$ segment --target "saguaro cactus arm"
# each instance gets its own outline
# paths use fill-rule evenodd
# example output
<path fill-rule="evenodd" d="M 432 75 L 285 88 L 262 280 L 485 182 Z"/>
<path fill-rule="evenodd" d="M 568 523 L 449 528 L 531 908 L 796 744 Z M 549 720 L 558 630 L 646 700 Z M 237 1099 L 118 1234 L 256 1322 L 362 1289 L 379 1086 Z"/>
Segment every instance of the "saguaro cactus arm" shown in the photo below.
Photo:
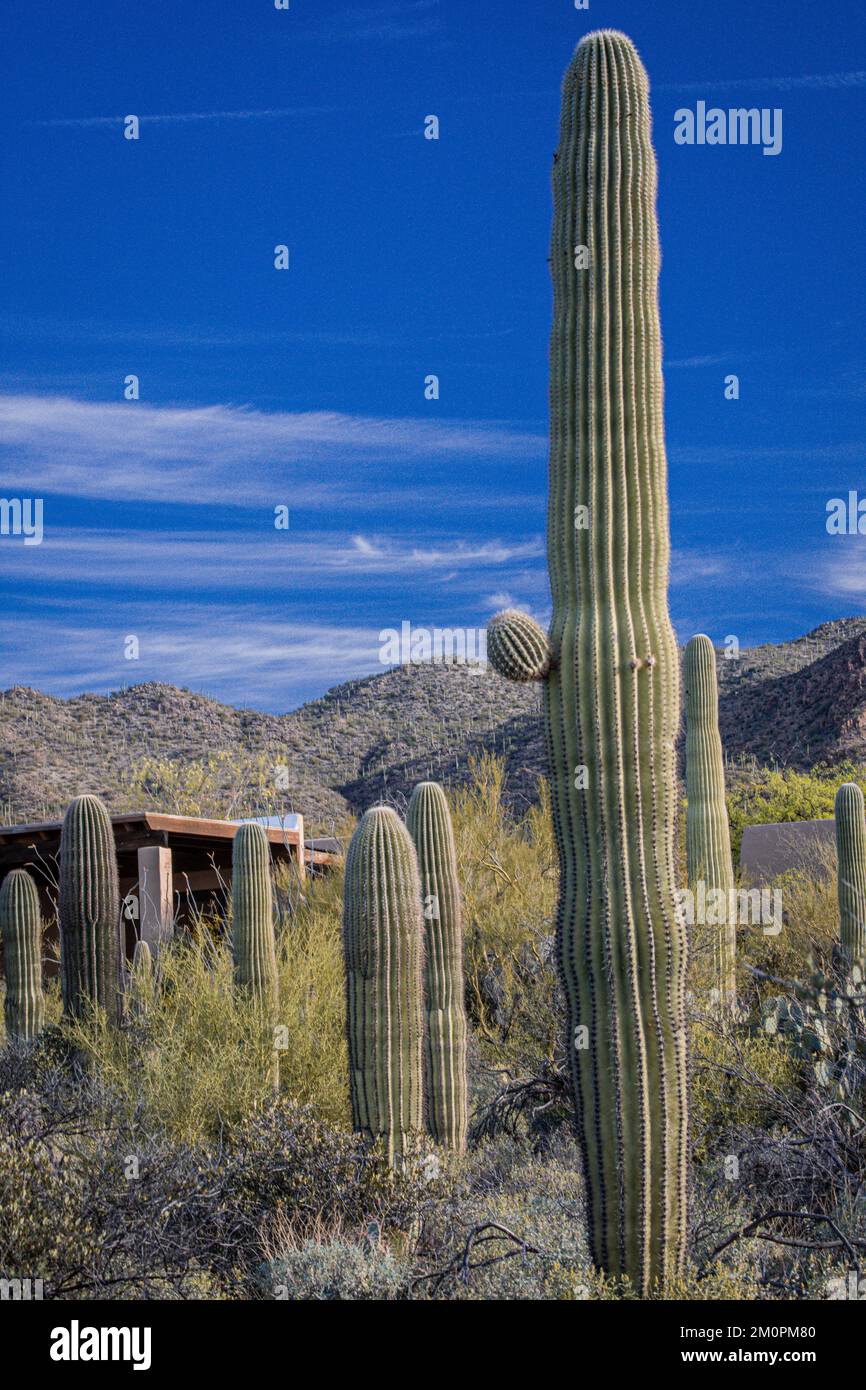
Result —
<path fill-rule="evenodd" d="M 541 681 L 550 671 L 552 655 L 547 635 L 532 617 L 518 610 L 504 610 L 491 618 L 487 632 L 487 652 L 491 665 L 503 677 L 518 682 Z"/>

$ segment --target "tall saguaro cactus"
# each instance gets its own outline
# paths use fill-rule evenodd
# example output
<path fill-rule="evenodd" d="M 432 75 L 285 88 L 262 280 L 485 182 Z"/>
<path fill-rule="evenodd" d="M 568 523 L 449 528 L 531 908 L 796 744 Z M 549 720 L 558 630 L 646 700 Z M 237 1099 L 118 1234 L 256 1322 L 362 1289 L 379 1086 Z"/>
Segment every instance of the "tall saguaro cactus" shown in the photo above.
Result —
<path fill-rule="evenodd" d="M 108 812 L 98 796 L 84 795 L 73 799 L 66 812 L 61 832 L 59 914 L 61 949 L 61 976 L 64 1012 L 72 1018 L 82 1018 L 90 1006 L 100 1006 L 114 1024 L 122 1017 L 123 991 L 120 908 L 117 865 L 113 832 Z"/>
<path fill-rule="evenodd" d="M 566 996 L 578 1131 L 585 1168 L 590 1245 L 595 1264 L 612 1276 L 627 1276 L 640 1292 L 676 1277 L 684 1263 L 687 1189 L 687 1059 L 685 1013 L 686 928 L 677 909 L 674 858 L 676 803 L 674 744 L 679 714 L 679 658 L 667 606 L 669 546 L 657 285 L 659 258 L 655 209 L 656 183 L 646 75 L 632 43 L 621 34 L 600 30 L 582 40 L 564 79 L 560 139 L 553 175 L 550 497 L 548 517 L 548 555 L 553 607 L 544 702 L 554 826 L 559 855 L 558 958 Z"/>
<path fill-rule="evenodd" d="M 698 633 L 685 647 L 683 674 L 686 718 L 687 868 L 691 889 L 702 879 L 708 889 L 724 895 L 725 921 L 714 930 L 714 975 L 720 1003 L 728 1008 L 736 1001 L 736 922 L 730 919 L 730 890 L 735 886 L 726 802 L 723 753 L 718 724 L 718 688 L 715 651 L 709 637 Z"/>
<path fill-rule="evenodd" d="M 7 874 L 0 889 L 0 930 L 3 942 L 6 991 L 4 1008 L 6 1033 L 10 1040 L 21 1042 L 31 1041 L 41 1032 L 44 1022 L 44 999 L 42 983 L 42 924 L 37 887 L 30 875 L 24 869 L 14 869 Z"/>
<path fill-rule="evenodd" d="M 855 783 L 845 783 L 839 787 L 835 800 L 835 827 L 838 861 L 837 877 L 841 930 L 841 947 L 848 961 L 866 972 L 866 818 L 864 814 L 864 798 L 861 789 Z"/>
<path fill-rule="evenodd" d="M 463 933 L 456 851 L 450 813 L 444 791 L 437 782 L 423 782 L 414 787 L 405 819 L 417 851 L 425 929 L 425 968 L 424 975 L 425 1021 L 424 1056 L 426 1116 L 427 1128 L 436 1141 L 460 1153 L 465 1148 L 468 1117 L 466 1065 L 467 1034 L 463 964 Z"/>
<path fill-rule="evenodd" d="M 413 1137 L 423 1132 L 423 963 L 424 949 L 421 889 L 416 852 L 407 828 L 393 809 L 381 805 L 367 810 L 353 836 L 346 855 L 343 926 L 351 1103 L 355 1130 L 374 1138 L 383 1137 L 392 1165 L 400 1162 Z"/>
<path fill-rule="evenodd" d="M 232 939 L 235 986 L 260 1000 L 270 1008 L 275 1001 L 277 975 L 269 843 L 262 825 L 251 823 L 241 825 L 235 834 L 232 853 Z"/>

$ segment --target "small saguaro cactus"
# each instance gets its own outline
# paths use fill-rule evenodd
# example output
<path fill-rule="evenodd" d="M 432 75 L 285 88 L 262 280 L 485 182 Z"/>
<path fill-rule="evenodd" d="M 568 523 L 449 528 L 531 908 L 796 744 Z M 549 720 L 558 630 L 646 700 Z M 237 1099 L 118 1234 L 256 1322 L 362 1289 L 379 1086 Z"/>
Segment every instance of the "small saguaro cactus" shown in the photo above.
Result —
<path fill-rule="evenodd" d="M 677 797 L 674 745 L 679 722 L 680 662 L 667 604 L 669 541 L 658 294 L 659 251 L 655 209 L 656 177 L 646 72 L 630 39 L 608 30 L 591 33 L 580 42 L 564 80 L 559 145 L 553 171 L 551 388 L 548 550 L 553 615 L 546 652 L 536 632 L 528 661 L 510 656 L 526 647 L 525 624 L 512 615 L 493 624 L 487 650 L 524 680 L 548 667 L 542 686 L 554 828 L 560 867 L 557 950 L 566 1001 L 577 1128 L 584 1164 L 590 1249 L 596 1266 L 613 1277 L 627 1276 L 639 1294 L 676 1281 L 684 1270 L 688 1185 L 686 983 L 686 930 L 677 903 L 674 859 Z"/>
<path fill-rule="evenodd" d="M 424 1045 L 426 1126 L 435 1141 L 460 1153 L 465 1148 L 468 1119 L 466 1064 L 467 1032 L 463 967 L 463 930 L 455 843 L 448 804 L 443 788 L 436 782 L 423 782 L 414 787 L 405 819 L 417 851 L 425 932 L 425 1036 Z"/>
<path fill-rule="evenodd" d="M 725 793 L 724 761 L 718 722 L 718 689 L 715 651 L 709 637 L 698 633 L 685 647 L 683 674 L 686 719 L 687 869 L 692 892 L 702 880 L 708 889 L 724 895 L 725 910 L 723 923 L 714 929 L 714 977 L 719 1003 L 724 1007 L 732 1007 L 736 1001 L 736 921 L 732 920 L 730 891 L 735 885 Z"/>
<path fill-rule="evenodd" d="M 232 859 L 232 939 L 235 986 L 271 1005 L 275 1002 L 277 975 L 269 842 L 262 826 L 252 823 L 240 825 L 234 837 Z"/>
<path fill-rule="evenodd" d="M 838 862 L 837 876 L 841 934 L 841 948 L 849 963 L 859 965 L 861 971 L 866 970 L 866 820 L 864 816 L 864 798 L 861 789 L 855 783 L 845 783 L 839 787 L 835 800 L 835 827 Z"/>
<path fill-rule="evenodd" d="M 423 1054 L 423 968 L 424 946 L 421 886 L 415 849 L 407 828 L 393 809 L 379 805 L 366 811 L 349 844 L 345 868 L 343 929 L 351 1106 L 356 1131 L 384 1141 L 391 1164 L 396 1166 L 424 1127 Z"/>
<path fill-rule="evenodd" d="M 14 869 L 7 874 L 0 889 L 0 929 L 2 933 L 6 989 L 5 1000 L 5 1023 L 7 1038 L 17 1042 L 28 1042 L 38 1036 L 44 1024 L 44 998 L 42 984 L 42 924 L 37 887 L 30 875 L 23 869 Z"/>
<path fill-rule="evenodd" d="M 73 799 L 66 812 L 61 831 L 59 913 L 62 994 L 65 1015 L 82 1019 L 91 1006 L 103 1008 L 110 1022 L 119 1023 L 122 1017 L 123 993 L 120 902 L 114 836 L 108 812 L 99 797 L 84 795 Z"/>
<path fill-rule="evenodd" d="M 152 1002 L 154 986 L 154 974 L 153 959 L 149 944 L 146 940 L 140 939 L 135 943 L 130 973 L 131 992 L 135 1011 L 140 1017 L 146 1015 Z"/>

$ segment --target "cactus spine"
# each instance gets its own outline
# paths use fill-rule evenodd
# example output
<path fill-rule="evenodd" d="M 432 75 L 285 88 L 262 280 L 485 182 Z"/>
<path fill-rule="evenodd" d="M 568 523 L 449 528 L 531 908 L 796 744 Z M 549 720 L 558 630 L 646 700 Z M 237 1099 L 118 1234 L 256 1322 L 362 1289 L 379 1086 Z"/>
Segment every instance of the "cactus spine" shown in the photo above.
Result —
<path fill-rule="evenodd" d="M 417 784 L 410 799 L 406 822 L 418 855 L 425 934 L 424 1002 L 425 1006 L 424 1074 L 427 1129 L 437 1142 L 461 1153 L 465 1148 L 468 1117 L 467 1103 L 465 990 L 463 972 L 463 930 L 455 845 L 449 807 L 442 787 L 433 781 Z"/>
<path fill-rule="evenodd" d="M 724 894 L 724 921 L 714 932 L 714 978 L 720 1004 L 728 1008 L 736 1002 L 736 923 L 730 910 L 730 891 L 735 885 L 726 802 L 723 754 L 718 724 L 718 689 L 715 651 L 709 638 L 699 633 L 690 640 L 685 649 L 683 676 L 686 718 L 687 866 L 689 883 L 693 891 L 700 880 L 708 890 Z"/>
<path fill-rule="evenodd" d="M 421 890 L 416 852 L 407 828 L 391 808 L 380 806 L 367 810 L 352 838 L 346 856 L 343 927 L 351 1104 L 355 1129 L 373 1138 L 383 1138 L 391 1164 L 397 1165 L 417 1134 L 423 1131 L 423 959 L 424 947 Z"/>
<path fill-rule="evenodd" d="M 847 783 L 839 787 L 835 800 L 835 827 L 838 861 L 837 879 L 841 929 L 841 947 L 849 963 L 859 965 L 861 971 L 866 970 L 866 824 L 863 793 L 857 784 Z"/>
<path fill-rule="evenodd" d="M 582 40 L 564 79 L 559 149 L 554 166 L 554 213 L 551 256 L 554 298 L 551 346 L 551 428 L 548 554 L 552 595 L 551 668 L 543 686 L 553 816 L 560 863 L 557 951 L 567 1004 L 571 1066 L 586 1181 L 590 1247 L 595 1264 L 612 1276 L 627 1276 L 639 1292 L 678 1276 L 684 1262 L 687 1182 L 687 1066 L 685 1012 L 686 929 L 676 909 L 674 855 L 676 800 L 674 744 L 679 714 L 679 658 L 666 604 L 669 546 L 657 285 L 659 258 L 655 212 L 656 176 L 645 71 L 629 39 L 604 30 Z"/>
<path fill-rule="evenodd" d="M 262 826 L 253 823 L 240 825 L 234 837 L 232 859 L 232 942 L 235 986 L 271 1007 L 276 999 L 277 975 L 269 843 Z"/>
<path fill-rule="evenodd" d="M 0 889 L 0 930 L 2 934 L 6 988 L 4 1013 L 7 1038 L 17 1042 L 27 1042 L 38 1036 L 44 1024 L 44 999 L 42 985 L 42 925 L 37 888 L 31 876 L 24 869 L 14 869 L 7 874 Z"/>
<path fill-rule="evenodd" d="M 108 812 L 98 797 L 86 795 L 75 798 L 67 808 L 61 832 L 59 914 L 61 949 L 61 976 L 64 1012 L 68 1017 L 83 1018 L 91 1006 L 102 1007 L 113 1024 L 121 1021 L 123 997 L 120 906 L 114 837 Z"/>

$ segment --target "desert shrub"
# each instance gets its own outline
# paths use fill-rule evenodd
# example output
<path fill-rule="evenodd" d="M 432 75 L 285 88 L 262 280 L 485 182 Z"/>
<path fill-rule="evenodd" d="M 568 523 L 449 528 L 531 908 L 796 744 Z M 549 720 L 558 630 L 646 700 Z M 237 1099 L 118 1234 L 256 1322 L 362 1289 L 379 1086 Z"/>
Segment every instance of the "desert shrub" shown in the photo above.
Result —
<path fill-rule="evenodd" d="M 309 1108 L 272 1100 L 215 1141 L 190 1144 L 169 1136 L 104 1088 L 98 1077 L 60 1062 L 64 1040 L 56 1032 L 34 1048 L 2 1054 L 0 1069 L 0 1278 L 43 1278 L 45 1298 L 215 1297 L 262 1296 L 261 1269 L 274 1247 L 274 1233 L 319 1231 L 326 1242 L 345 1228 L 363 1231 L 373 1222 L 385 1241 L 406 1242 L 428 1204 L 442 1199 L 444 1178 L 432 1178 L 426 1147 L 398 1174 L 390 1169 L 383 1153 L 357 1136 L 324 1123 Z"/>
<path fill-rule="evenodd" d="M 501 1056 L 552 1058 L 559 1040 L 558 980 L 552 955 L 557 881 L 548 799 L 544 786 L 540 805 L 531 807 L 520 821 L 511 817 L 504 804 L 504 767 L 501 761 L 486 755 L 473 764 L 473 780 L 452 794 L 452 808 L 464 906 L 467 996 L 470 1017 L 482 1038 Z"/>
<path fill-rule="evenodd" d="M 842 782 L 852 781 L 866 789 L 866 770 L 863 765 L 847 761 L 830 766 L 817 765 L 809 772 L 801 773 L 789 768 L 735 768 L 728 771 L 729 788 L 727 801 L 734 857 L 738 858 L 743 831 L 746 825 L 832 818 L 836 791 Z"/>
<path fill-rule="evenodd" d="M 753 1035 L 742 1025 L 723 1024 L 717 1018 L 694 1022 L 691 1037 L 691 1119 L 693 1151 L 698 1162 L 707 1163 L 713 1160 L 722 1136 L 736 1127 L 763 1126 L 770 1128 L 779 1121 L 781 1110 L 778 1098 L 797 1085 L 799 1069 L 795 1058 L 780 1039 L 760 1031 Z"/>
<path fill-rule="evenodd" d="M 793 870 L 776 878 L 772 886 L 780 891 L 783 911 L 782 930 L 777 934 L 768 934 L 758 926 L 745 928 L 739 933 L 741 953 L 748 964 L 768 974 L 791 980 L 803 979 L 815 969 L 831 969 L 840 933 L 835 854 L 831 847 L 825 847 L 816 858 L 816 872 Z M 751 986 L 752 997 L 759 998 L 768 988 L 753 980 Z"/>
<path fill-rule="evenodd" d="M 230 944 L 224 935 L 217 938 L 202 933 L 193 938 L 181 938 L 161 953 L 155 993 L 143 1018 L 131 1012 L 126 1027 L 111 1029 L 102 1014 L 81 1023 L 65 1023 L 65 1031 L 111 1092 L 175 1139 L 192 1143 L 232 1128 L 265 1102 L 271 1090 L 269 1056 L 263 1048 L 256 1003 L 234 993 Z M 313 1104 L 323 1118 L 340 1124 L 348 1119 L 348 1087 L 345 1055 L 342 962 L 338 923 L 333 901 L 338 885 L 324 882 L 309 892 L 306 905 L 278 937 L 280 1091 L 298 1104 Z"/>
<path fill-rule="evenodd" d="M 404 1297 L 409 1277 L 407 1268 L 399 1263 L 391 1252 L 366 1243 L 334 1239 L 319 1241 L 310 1239 L 268 1261 L 261 1276 L 263 1286 L 269 1295 L 280 1299 L 326 1301 L 335 1300 L 385 1301 Z"/>
<path fill-rule="evenodd" d="M 215 750 L 203 758 L 182 761 L 168 757 L 144 757 L 122 773 L 121 785 L 125 800 L 131 805 L 141 805 L 178 815 L 233 819 L 248 816 L 278 814 L 274 810 L 274 766 L 283 756 L 279 751 L 247 753 L 236 750 Z"/>

